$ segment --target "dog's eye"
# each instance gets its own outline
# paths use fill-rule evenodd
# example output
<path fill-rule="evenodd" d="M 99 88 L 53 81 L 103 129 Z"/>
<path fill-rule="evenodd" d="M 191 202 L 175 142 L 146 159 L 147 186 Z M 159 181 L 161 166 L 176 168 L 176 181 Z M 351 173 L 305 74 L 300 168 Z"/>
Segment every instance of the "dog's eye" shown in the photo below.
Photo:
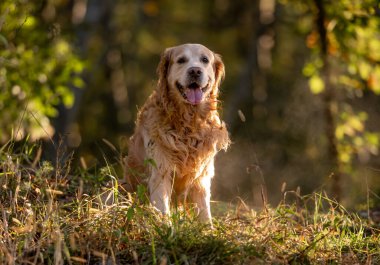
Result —
<path fill-rule="evenodd" d="M 180 57 L 177 61 L 178 64 L 182 64 L 186 62 L 186 58 L 184 57 Z"/>
<path fill-rule="evenodd" d="M 201 61 L 206 64 L 209 63 L 209 59 L 205 56 L 203 56 L 202 58 L 201 56 Z"/>

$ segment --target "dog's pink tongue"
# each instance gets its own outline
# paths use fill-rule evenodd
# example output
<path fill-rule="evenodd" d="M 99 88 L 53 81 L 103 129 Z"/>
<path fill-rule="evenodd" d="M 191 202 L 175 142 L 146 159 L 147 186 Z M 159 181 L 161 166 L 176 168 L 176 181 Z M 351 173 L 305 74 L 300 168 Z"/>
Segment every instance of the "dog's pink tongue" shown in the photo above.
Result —
<path fill-rule="evenodd" d="M 194 105 L 197 104 L 199 104 L 201 102 L 203 94 L 202 90 L 199 88 L 195 88 L 197 89 L 189 89 L 186 91 L 186 95 L 189 102 Z"/>

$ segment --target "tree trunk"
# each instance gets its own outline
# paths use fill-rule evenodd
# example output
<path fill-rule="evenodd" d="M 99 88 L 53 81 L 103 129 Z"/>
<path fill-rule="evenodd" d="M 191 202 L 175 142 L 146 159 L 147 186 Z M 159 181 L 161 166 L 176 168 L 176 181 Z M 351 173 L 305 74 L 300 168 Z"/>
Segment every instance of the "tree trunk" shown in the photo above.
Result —
<path fill-rule="evenodd" d="M 329 64 L 328 47 L 327 30 L 325 24 L 326 18 L 325 11 L 322 0 L 314 0 L 317 9 L 316 22 L 318 33 L 320 38 L 321 54 L 323 62 L 323 67 L 321 73 L 324 80 L 325 88 L 323 95 L 322 93 L 324 106 L 324 114 L 326 125 L 326 134 L 328 145 L 328 154 L 332 170 L 332 193 L 335 199 L 339 202 L 341 199 L 342 192 L 341 183 L 341 177 L 342 175 L 337 144 L 337 140 L 335 136 L 336 126 L 335 116 L 336 116 L 337 103 L 335 91 L 333 84 L 331 82 L 331 69 Z"/>

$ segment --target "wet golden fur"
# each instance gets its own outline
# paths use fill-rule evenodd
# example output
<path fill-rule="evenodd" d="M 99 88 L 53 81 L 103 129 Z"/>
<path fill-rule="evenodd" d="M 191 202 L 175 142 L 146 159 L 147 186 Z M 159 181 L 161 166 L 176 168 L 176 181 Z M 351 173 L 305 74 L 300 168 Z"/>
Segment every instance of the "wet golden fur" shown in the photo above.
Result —
<path fill-rule="evenodd" d="M 174 196 L 183 196 L 193 202 L 202 220 L 211 222 L 210 205 L 210 193 L 211 179 L 214 174 L 214 157 L 219 150 L 227 148 L 230 142 L 225 125 L 220 119 L 217 110 L 219 86 L 224 76 L 224 65 L 219 55 L 215 54 L 202 45 L 194 44 L 188 44 L 166 49 L 162 55 L 157 71 L 159 77 L 157 87 L 142 107 L 138 114 L 134 135 L 130 138 L 129 153 L 127 160 L 127 180 L 132 187 L 139 183 L 146 182 L 149 188 L 151 203 L 164 213 L 169 213 L 169 207 L 170 199 Z M 190 104 L 183 99 L 177 88 L 168 82 L 168 76 L 173 69 L 177 65 L 173 57 L 184 52 L 190 52 L 185 49 L 190 49 L 191 54 L 205 53 L 209 54 L 212 70 L 214 75 L 207 95 L 200 104 L 194 105 Z M 146 164 L 147 160 L 154 161 Z"/>

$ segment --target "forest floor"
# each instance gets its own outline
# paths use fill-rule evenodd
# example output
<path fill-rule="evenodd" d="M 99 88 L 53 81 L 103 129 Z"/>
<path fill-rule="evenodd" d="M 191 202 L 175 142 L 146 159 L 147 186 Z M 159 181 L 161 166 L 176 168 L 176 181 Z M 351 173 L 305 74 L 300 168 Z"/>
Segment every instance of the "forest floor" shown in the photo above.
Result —
<path fill-rule="evenodd" d="M 327 197 L 323 192 L 301 197 L 297 192 L 288 192 L 296 198 L 291 204 L 283 202 L 276 207 L 266 206 L 259 210 L 253 210 L 242 202 L 236 205 L 220 202 L 212 202 L 214 228 L 198 222 L 190 209 L 184 211 L 179 206 L 174 208 L 170 217 L 164 217 L 153 209 L 147 199 L 145 189 L 141 187 L 135 194 L 119 192 L 117 179 L 113 167 L 109 165 L 98 170 L 91 170 L 84 166 L 73 169 L 68 161 L 55 166 L 47 162 L 41 162 L 39 158 L 40 148 L 24 146 L 16 155 L 7 145 L 0 149 L 0 204 L 1 211 L 0 224 L 0 264 L 205 264 L 380 264 L 380 229 L 371 219 L 363 219 Z M 103 203 L 107 195 L 112 195 L 114 204 L 108 206 Z M 110 187 L 102 187 L 101 183 L 110 182 Z"/>

